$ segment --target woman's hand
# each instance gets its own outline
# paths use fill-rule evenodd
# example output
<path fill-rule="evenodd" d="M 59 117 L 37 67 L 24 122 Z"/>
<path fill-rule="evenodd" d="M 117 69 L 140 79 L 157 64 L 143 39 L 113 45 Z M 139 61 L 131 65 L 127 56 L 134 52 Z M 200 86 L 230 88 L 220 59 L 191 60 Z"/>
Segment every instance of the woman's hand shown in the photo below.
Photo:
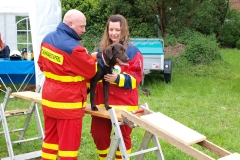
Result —
<path fill-rule="evenodd" d="M 112 74 L 108 74 L 104 75 L 104 80 L 108 82 L 114 82 L 117 78 L 118 74 L 113 72 Z"/>

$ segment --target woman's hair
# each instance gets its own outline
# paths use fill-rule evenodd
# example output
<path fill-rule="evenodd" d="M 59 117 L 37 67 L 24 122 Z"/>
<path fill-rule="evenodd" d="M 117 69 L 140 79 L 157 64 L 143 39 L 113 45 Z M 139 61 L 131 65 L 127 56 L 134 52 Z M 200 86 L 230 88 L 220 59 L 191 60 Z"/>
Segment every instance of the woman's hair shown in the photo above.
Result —
<path fill-rule="evenodd" d="M 113 43 L 111 39 L 109 38 L 108 29 L 109 31 L 109 26 L 110 22 L 120 22 L 121 33 L 120 37 L 119 42 L 126 48 L 128 44 L 130 41 L 129 34 L 129 30 L 127 21 L 122 15 L 118 14 L 114 15 L 112 15 L 108 20 L 105 28 L 104 33 L 102 37 L 100 49 L 103 50 L 107 48 L 107 47 Z"/>

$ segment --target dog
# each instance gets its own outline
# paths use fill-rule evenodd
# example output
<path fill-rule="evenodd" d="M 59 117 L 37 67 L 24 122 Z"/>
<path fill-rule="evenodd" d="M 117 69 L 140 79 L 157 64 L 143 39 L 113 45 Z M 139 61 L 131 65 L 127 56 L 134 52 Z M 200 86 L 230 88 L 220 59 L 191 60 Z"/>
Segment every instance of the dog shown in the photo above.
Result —
<path fill-rule="evenodd" d="M 95 100 L 95 92 L 96 86 L 99 80 L 102 80 L 103 85 L 104 101 L 105 106 L 106 110 L 112 109 L 111 108 L 108 103 L 108 98 L 109 82 L 105 81 L 104 79 L 104 75 L 109 74 L 111 74 L 114 67 L 117 63 L 120 65 L 128 65 L 129 57 L 125 54 L 126 50 L 122 44 L 118 43 L 113 43 L 112 45 L 108 46 L 105 50 L 98 52 L 96 56 L 98 63 L 97 67 L 98 67 L 97 73 L 96 73 L 94 77 L 90 79 L 90 96 L 91 110 L 94 111 L 98 111 L 98 108 L 96 107 Z"/>

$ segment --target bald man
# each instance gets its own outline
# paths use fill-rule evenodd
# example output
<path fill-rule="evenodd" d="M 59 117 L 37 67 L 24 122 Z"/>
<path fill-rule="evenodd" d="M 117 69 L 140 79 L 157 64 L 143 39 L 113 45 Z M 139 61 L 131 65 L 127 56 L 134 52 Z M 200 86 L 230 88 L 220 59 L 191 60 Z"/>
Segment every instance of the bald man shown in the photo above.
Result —
<path fill-rule="evenodd" d="M 82 130 L 82 119 L 84 115 L 84 108 L 86 107 L 87 95 L 87 81 L 94 76 L 97 70 L 95 62 L 88 54 L 85 48 L 80 44 L 81 36 L 85 31 L 86 23 L 86 18 L 84 14 L 77 10 L 69 10 L 64 16 L 63 21 L 58 25 L 56 30 L 46 35 L 41 44 L 41 50 L 38 62 L 40 69 L 44 74 L 46 78 L 42 90 L 42 107 L 44 118 L 44 125 L 45 137 L 42 146 L 42 159 L 45 160 L 55 159 L 64 160 L 77 160 L 79 147 L 80 147 Z"/>
<path fill-rule="evenodd" d="M 85 15 L 81 12 L 77 10 L 71 10 L 69 11 L 64 15 L 63 22 L 64 23 L 70 27 L 72 29 L 79 35 L 77 36 L 81 36 L 86 30 L 85 31 L 86 23 L 86 19 Z"/>

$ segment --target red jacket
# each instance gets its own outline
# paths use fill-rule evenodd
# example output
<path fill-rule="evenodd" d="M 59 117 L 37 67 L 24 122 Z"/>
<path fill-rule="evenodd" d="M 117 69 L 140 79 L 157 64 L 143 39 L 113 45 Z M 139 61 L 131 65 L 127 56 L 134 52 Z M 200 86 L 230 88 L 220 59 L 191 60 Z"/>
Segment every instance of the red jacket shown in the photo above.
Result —
<path fill-rule="evenodd" d="M 138 108 L 138 87 L 142 79 L 143 73 L 143 57 L 142 55 L 136 46 L 130 45 L 129 45 L 126 52 L 130 60 L 129 62 L 129 66 L 115 66 L 115 70 L 120 73 L 115 83 L 111 83 L 109 89 L 109 104 L 110 106 L 115 108 L 116 109 L 125 109 L 129 111 L 137 110 Z M 96 105 L 104 106 L 104 104 L 103 85 L 100 81 L 97 85 L 96 92 L 96 97 L 95 99 Z"/>
<path fill-rule="evenodd" d="M 86 82 L 95 75 L 97 69 L 95 61 L 88 54 L 85 48 L 81 46 L 79 42 L 80 38 L 75 32 L 66 25 L 64 23 L 60 23 L 57 28 L 57 30 L 47 35 L 43 40 L 41 47 L 41 52 L 38 60 L 38 64 L 41 70 L 44 74 L 46 78 L 42 90 L 42 103 L 43 113 L 51 117 L 57 118 L 70 119 L 79 118 L 84 115 L 84 107 L 86 106 L 87 94 L 87 87 Z"/>

